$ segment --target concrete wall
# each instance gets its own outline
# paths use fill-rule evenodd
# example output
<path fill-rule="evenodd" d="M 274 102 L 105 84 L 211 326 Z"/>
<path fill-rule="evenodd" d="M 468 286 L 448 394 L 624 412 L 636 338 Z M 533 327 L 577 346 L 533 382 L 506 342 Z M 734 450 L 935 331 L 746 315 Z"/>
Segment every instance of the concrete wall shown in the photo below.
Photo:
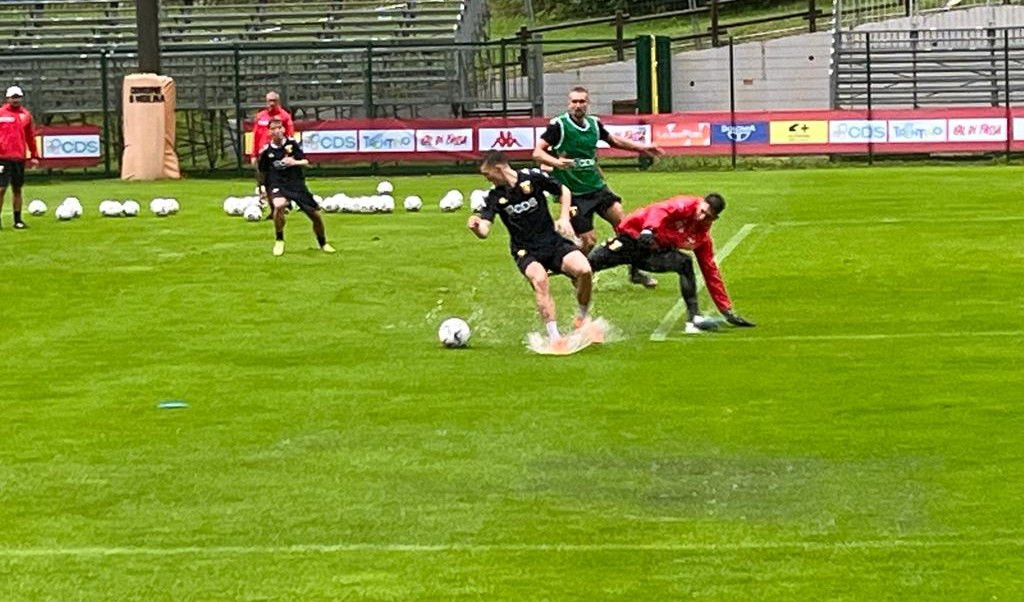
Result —
<path fill-rule="evenodd" d="M 780 109 L 826 109 L 830 107 L 829 72 L 831 33 L 804 34 L 768 41 L 735 45 L 736 85 L 737 110 Z M 675 54 L 673 61 L 673 111 L 729 110 L 728 48 L 714 48 Z M 611 114 L 612 100 L 636 98 L 635 62 L 631 60 L 544 74 L 544 113 L 551 115 L 565 111 L 568 88 L 582 84 L 591 90 L 592 113 Z M 1006 26 L 1024 24 L 1024 6 L 984 6 L 967 9 L 943 12 L 864 25 L 856 29 L 895 29 Z"/>
<path fill-rule="evenodd" d="M 736 108 L 740 110 L 775 109 L 820 109 L 829 107 L 829 60 L 831 36 L 828 32 L 798 35 L 769 41 L 738 44 L 734 47 Z M 693 111 L 729 110 L 729 48 L 714 48 L 675 55 L 673 62 L 673 95 L 674 111 Z"/>

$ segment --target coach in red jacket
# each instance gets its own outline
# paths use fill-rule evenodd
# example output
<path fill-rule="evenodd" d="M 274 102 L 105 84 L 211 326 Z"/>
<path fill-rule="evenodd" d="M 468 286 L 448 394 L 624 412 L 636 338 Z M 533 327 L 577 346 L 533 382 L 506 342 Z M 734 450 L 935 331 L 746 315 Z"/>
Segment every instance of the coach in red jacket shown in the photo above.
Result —
<path fill-rule="evenodd" d="M 31 113 L 20 104 L 24 94 L 19 86 L 10 86 L 6 92 L 6 103 L 0 109 L 0 212 L 2 209 L 7 186 L 13 188 L 13 212 L 15 229 L 23 229 L 27 227 L 21 218 L 22 202 L 22 191 L 26 158 L 29 157 L 33 167 L 37 166 L 39 154 L 36 145 L 33 121 Z"/>
<path fill-rule="evenodd" d="M 263 149 L 270 141 L 271 137 L 269 132 L 270 120 L 275 119 L 280 119 L 283 125 L 286 138 L 292 138 L 294 134 L 294 127 L 291 115 L 288 111 L 281 107 L 279 94 L 273 90 L 266 94 L 266 108 L 256 115 L 253 127 L 253 145 L 251 162 L 255 164 Z"/>
<path fill-rule="evenodd" d="M 735 313 L 714 257 L 713 244 L 708 230 L 726 206 L 722 195 L 712 193 L 703 198 L 695 196 L 678 196 L 640 208 L 626 216 L 616 227 L 616 236 L 593 250 L 589 257 L 593 272 L 624 264 L 654 272 L 675 272 L 679 274 L 681 294 L 689 315 L 685 328 L 688 333 L 714 329 L 718 324 L 701 316 L 697 299 L 696 281 L 691 258 L 679 249 L 692 251 L 701 270 L 709 292 L 718 309 L 728 322 L 737 326 L 751 327 L 755 325 Z"/>

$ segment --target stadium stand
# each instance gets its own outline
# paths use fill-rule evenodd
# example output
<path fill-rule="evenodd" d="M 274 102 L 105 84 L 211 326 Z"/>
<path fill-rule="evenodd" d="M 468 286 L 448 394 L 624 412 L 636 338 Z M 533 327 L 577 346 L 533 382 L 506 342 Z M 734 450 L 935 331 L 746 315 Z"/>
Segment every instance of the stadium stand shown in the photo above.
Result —
<path fill-rule="evenodd" d="M 176 78 L 180 109 L 229 110 L 239 105 L 246 113 L 259 106 L 268 87 L 280 90 L 288 107 L 317 117 L 410 114 L 452 106 L 465 91 L 458 68 L 458 53 L 452 42 L 479 42 L 484 36 L 487 15 L 482 0 L 322 1 L 267 0 L 248 2 L 196 2 L 189 0 L 168 0 L 161 5 L 160 22 L 163 72 Z M 0 63 L 7 80 L 21 82 L 41 116 L 103 111 L 102 74 L 105 70 L 109 89 L 118 93 L 121 76 L 135 70 L 135 3 L 106 0 L 15 0 L 6 2 L 0 18 L 0 33 L 8 44 Z"/>

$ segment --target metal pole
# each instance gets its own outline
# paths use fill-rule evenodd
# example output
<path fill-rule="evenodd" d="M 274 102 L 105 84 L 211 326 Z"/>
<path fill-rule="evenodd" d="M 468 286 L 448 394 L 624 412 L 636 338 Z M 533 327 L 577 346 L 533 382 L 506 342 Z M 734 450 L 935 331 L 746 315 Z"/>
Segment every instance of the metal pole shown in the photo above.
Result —
<path fill-rule="evenodd" d="M 736 108 L 735 85 L 734 43 L 733 36 L 729 36 L 729 84 L 730 106 L 730 118 L 731 134 L 730 138 L 731 146 L 731 165 L 734 170 L 737 165 L 737 143 L 735 139 L 736 135 Z"/>
<path fill-rule="evenodd" d="M 1009 28 L 1004 28 L 1003 32 L 1004 86 L 1004 98 L 1006 121 L 1006 162 L 1009 163 L 1011 154 L 1013 134 L 1013 121 L 1011 109 L 1009 63 Z"/>
<path fill-rule="evenodd" d="M 236 168 L 240 173 L 243 168 L 244 144 L 244 118 L 242 112 L 241 85 L 240 84 L 240 51 L 236 44 L 233 48 L 233 68 L 235 115 L 236 129 Z"/>
<path fill-rule="evenodd" d="M 625 21 L 628 16 L 624 17 L 623 12 L 618 9 L 615 16 L 616 38 L 616 60 L 621 62 L 625 60 L 624 29 L 624 25 Z"/>
<path fill-rule="evenodd" d="M 375 106 L 373 100 L 373 68 L 372 63 L 373 55 L 372 42 L 367 42 L 366 47 L 366 57 L 367 63 L 366 67 L 365 90 L 365 97 L 364 104 L 367 118 L 375 118 Z"/>
<path fill-rule="evenodd" d="M 111 177 L 111 151 L 110 142 L 111 134 L 110 130 L 109 99 L 109 79 L 108 55 L 106 51 L 101 51 L 100 56 L 101 87 L 102 105 L 103 109 L 102 118 L 103 140 L 104 170 L 107 177 Z"/>
<path fill-rule="evenodd" d="M 867 120 L 870 122 L 872 118 L 872 111 L 873 107 L 872 98 L 872 81 L 871 54 L 870 31 L 865 33 L 866 63 L 867 89 Z M 873 142 L 869 133 L 868 146 L 868 159 L 869 165 L 873 165 Z"/>
<path fill-rule="evenodd" d="M 817 29 L 816 26 L 816 19 L 817 15 L 816 4 L 816 0 L 808 0 L 808 18 L 809 22 L 808 27 L 809 33 L 815 33 Z"/>
<path fill-rule="evenodd" d="M 719 47 L 719 9 L 718 0 L 711 0 L 710 13 L 710 24 L 712 47 Z"/>
<path fill-rule="evenodd" d="M 507 50 L 505 42 L 503 38 L 500 42 L 500 54 L 501 56 L 500 67 L 501 104 L 503 117 L 507 117 L 508 107 L 508 94 L 507 87 L 508 83 L 507 78 Z"/>
<path fill-rule="evenodd" d="M 159 27 L 159 0 L 136 0 L 137 49 L 138 53 L 139 70 L 144 73 L 154 73 L 159 74 L 161 70 Z"/>

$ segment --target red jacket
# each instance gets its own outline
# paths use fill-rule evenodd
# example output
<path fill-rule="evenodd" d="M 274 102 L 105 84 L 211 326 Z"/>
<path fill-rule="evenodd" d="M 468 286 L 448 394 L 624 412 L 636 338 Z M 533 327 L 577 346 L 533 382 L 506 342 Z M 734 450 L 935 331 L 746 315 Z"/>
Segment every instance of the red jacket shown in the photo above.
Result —
<path fill-rule="evenodd" d="M 30 112 L 25 107 L 12 108 L 10 104 L 4 104 L 0 109 L 0 159 L 9 160 L 25 161 L 29 152 L 32 158 L 39 158 L 36 142 L 33 120 Z"/>
<path fill-rule="evenodd" d="M 639 209 L 626 216 L 616 228 L 617 232 L 637 239 L 643 229 L 653 230 L 658 246 L 665 248 L 687 249 L 694 253 L 711 297 L 720 311 L 731 310 L 732 303 L 726 291 L 723 280 L 714 259 L 713 243 L 709 233 L 711 223 L 702 223 L 696 220 L 697 209 L 703 201 L 702 197 L 690 196 L 677 196 Z"/>
<path fill-rule="evenodd" d="M 285 109 L 278 107 L 272 114 L 267 108 L 259 112 L 256 117 L 253 128 L 253 143 L 252 156 L 258 157 L 263 148 L 270 142 L 269 125 L 271 118 L 276 117 L 282 119 L 286 137 L 291 138 L 294 134 L 294 126 L 290 113 Z"/>

